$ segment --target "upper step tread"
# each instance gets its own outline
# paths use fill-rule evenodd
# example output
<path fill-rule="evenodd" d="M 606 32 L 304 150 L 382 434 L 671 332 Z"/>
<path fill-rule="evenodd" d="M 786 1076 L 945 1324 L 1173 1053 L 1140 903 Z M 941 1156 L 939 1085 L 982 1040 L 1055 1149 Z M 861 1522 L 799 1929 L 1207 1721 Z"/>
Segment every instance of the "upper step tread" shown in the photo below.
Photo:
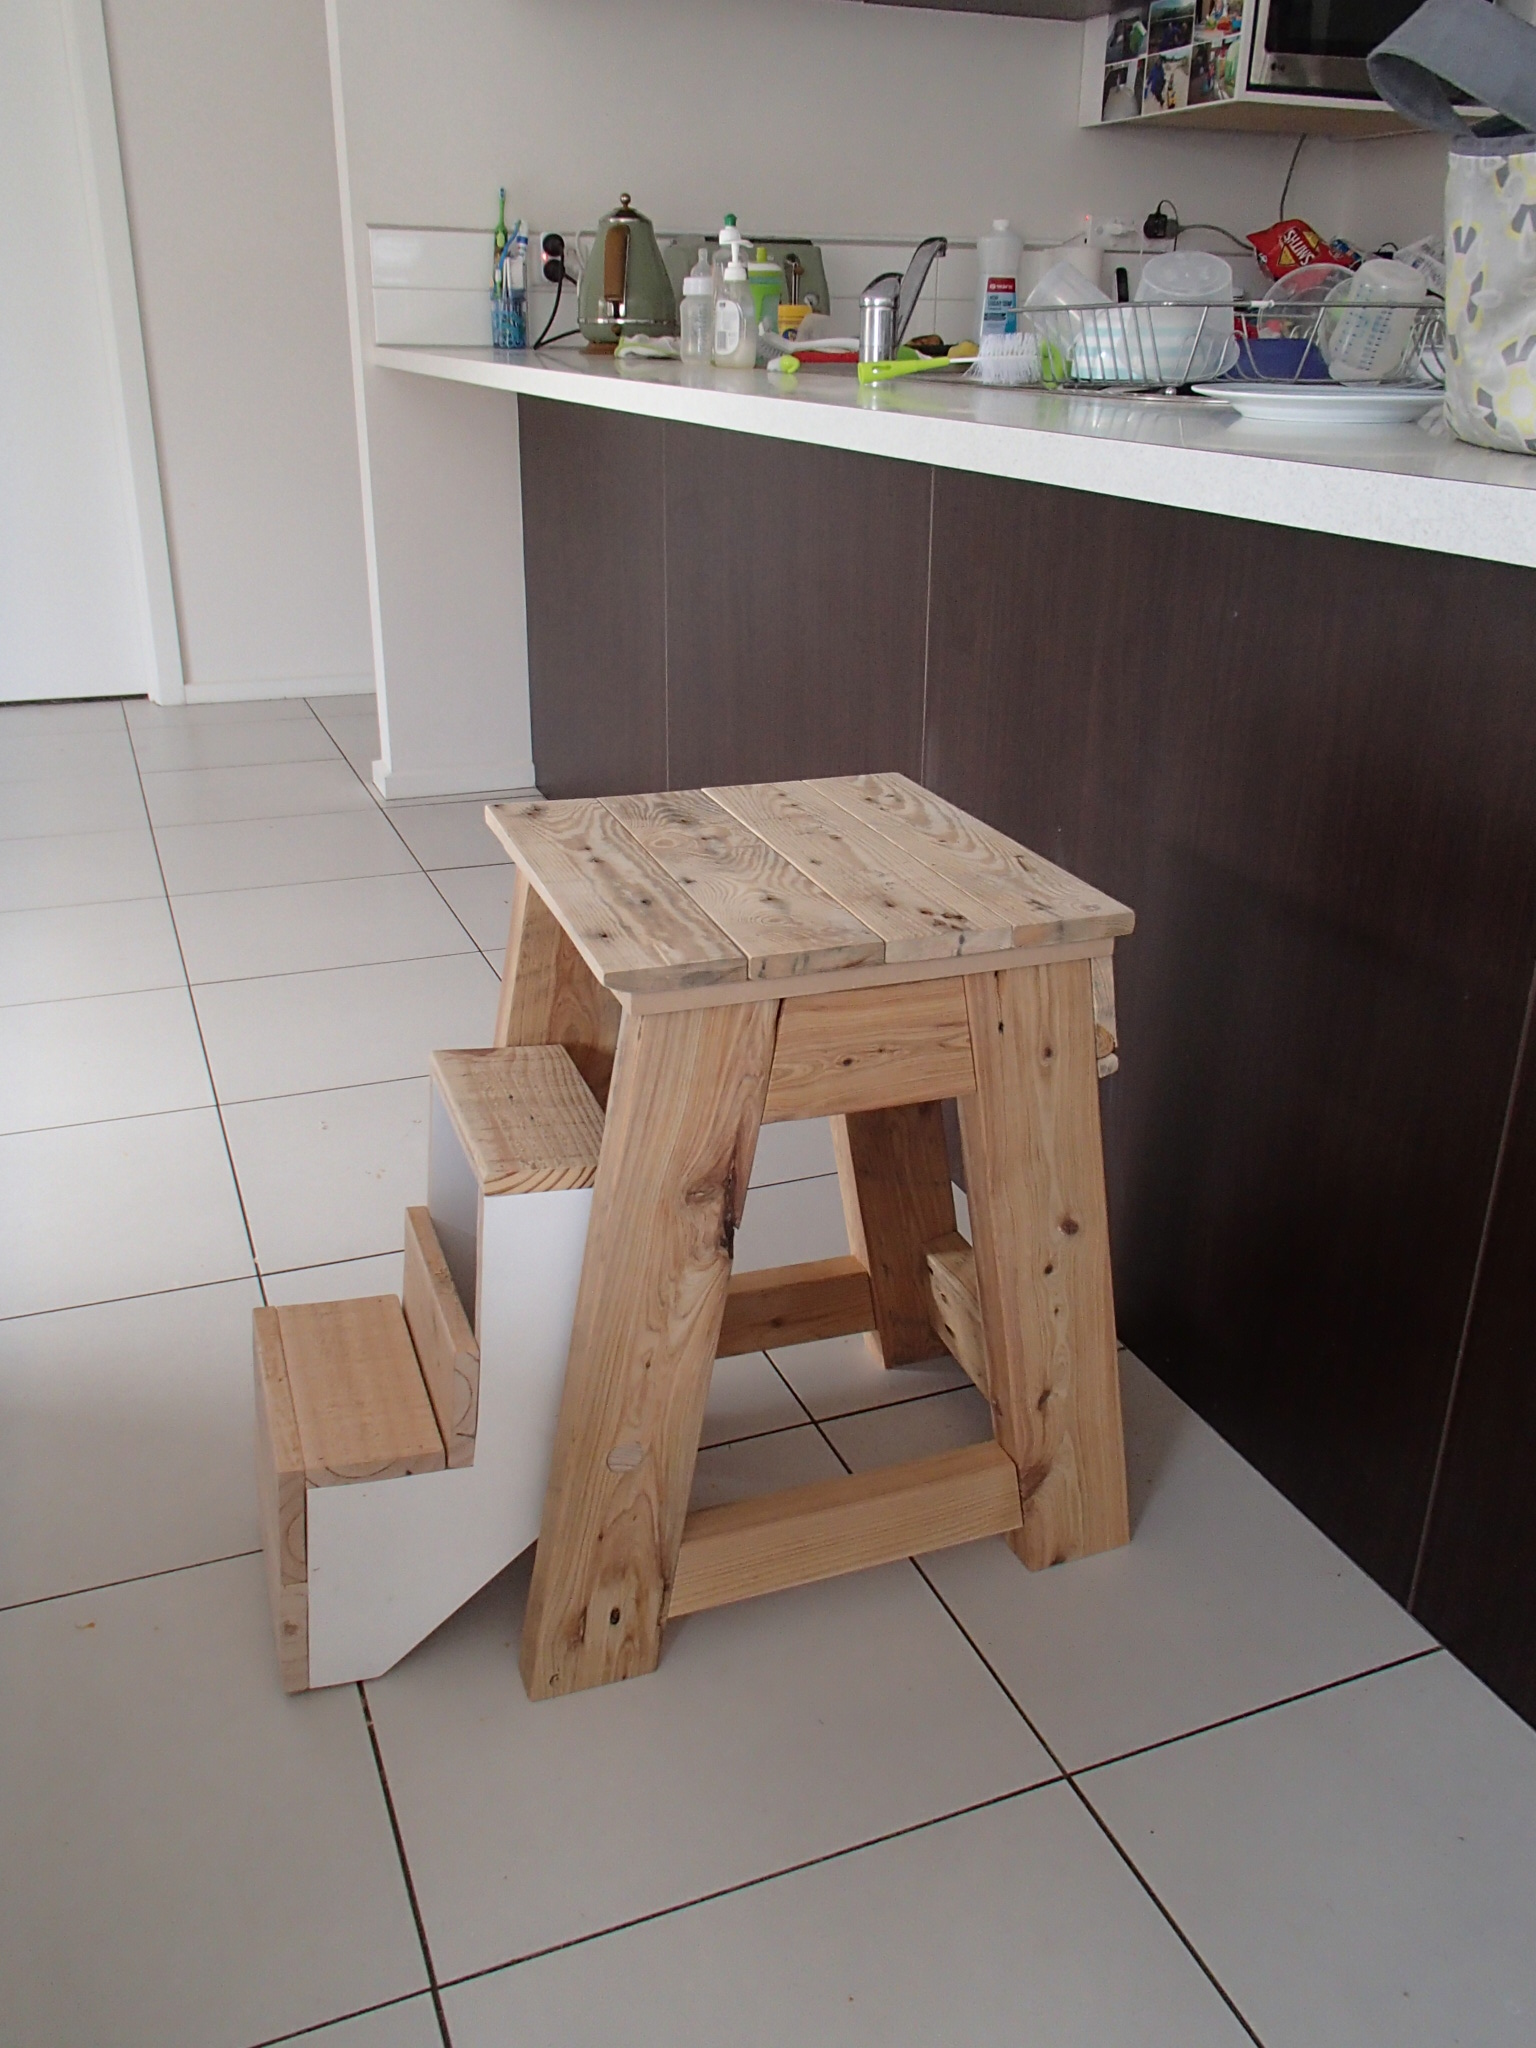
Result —
<path fill-rule="evenodd" d="M 308 1484 L 324 1485 L 442 1470 L 446 1464 L 444 1448 L 399 1299 L 391 1295 L 277 1307 L 276 1314 Z"/>
<path fill-rule="evenodd" d="M 594 1185 L 603 1131 L 603 1113 L 565 1048 L 557 1045 L 438 1051 L 432 1057 L 433 1077 L 485 1195 L 586 1188 Z"/>

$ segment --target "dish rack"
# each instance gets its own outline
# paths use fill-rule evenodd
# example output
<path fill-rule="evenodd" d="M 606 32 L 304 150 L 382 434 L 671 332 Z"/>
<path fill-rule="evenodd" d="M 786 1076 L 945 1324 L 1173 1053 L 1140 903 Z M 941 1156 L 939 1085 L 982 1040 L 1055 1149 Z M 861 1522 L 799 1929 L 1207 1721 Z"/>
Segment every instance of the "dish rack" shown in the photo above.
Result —
<path fill-rule="evenodd" d="M 1380 301 L 1283 305 L 1259 300 L 1203 304 L 1141 302 L 1038 307 L 1018 312 L 1018 342 L 1010 342 L 1009 353 L 1032 337 L 1039 345 L 1039 373 L 1022 381 L 1050 389 L 1176 391 L 1195 383 L 1243 381 L 1271 384 L 1380 384 L 1436 386 L 1444 383 L 1445 315 L 1442 303 Z"/>

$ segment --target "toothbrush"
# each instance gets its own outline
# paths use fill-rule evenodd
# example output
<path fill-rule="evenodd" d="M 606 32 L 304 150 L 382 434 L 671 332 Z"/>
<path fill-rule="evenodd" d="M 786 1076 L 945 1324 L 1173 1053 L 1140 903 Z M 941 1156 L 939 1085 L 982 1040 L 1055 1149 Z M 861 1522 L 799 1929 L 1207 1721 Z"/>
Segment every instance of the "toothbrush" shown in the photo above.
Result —
<path fill-rule="evenodd" d="M 881 383 L 899 377 L 924 371 L 962 367 L 969 359 L 947 355 L 939 357 L 922 357 L 858 363 L 858 381 L 862 384 Z"/>

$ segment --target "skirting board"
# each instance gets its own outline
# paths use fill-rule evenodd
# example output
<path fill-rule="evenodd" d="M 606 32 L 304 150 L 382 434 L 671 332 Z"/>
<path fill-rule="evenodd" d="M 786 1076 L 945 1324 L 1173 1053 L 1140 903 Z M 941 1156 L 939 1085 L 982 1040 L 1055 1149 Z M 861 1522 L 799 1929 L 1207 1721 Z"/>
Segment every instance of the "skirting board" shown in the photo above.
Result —
<path fill-rule="evenodd" d="M 531 758 L 507 763 L 502 778 L 494 778 L 483 761 L 464 766 L 385 771 L 382 761 L 372 763 L 372 781 L 385 800 L 483 796 L 490 800 L 534 799 L 540 795 L 535 782 L 535 769 Z"/>
<path fill-rule="evenodd" d="M 186 683 L 185 700 L 187 705 L 360 695 L 375 696 L 374 674 L 370 671 L 357 674 L 291 678 L 255 679 L 216 683 Z"/>

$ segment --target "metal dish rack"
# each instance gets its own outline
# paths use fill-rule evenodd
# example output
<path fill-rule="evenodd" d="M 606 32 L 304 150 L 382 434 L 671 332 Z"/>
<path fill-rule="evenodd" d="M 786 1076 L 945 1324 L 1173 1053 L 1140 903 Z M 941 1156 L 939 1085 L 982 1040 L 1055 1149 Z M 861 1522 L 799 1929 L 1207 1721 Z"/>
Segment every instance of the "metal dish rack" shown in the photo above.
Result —
<path fill-rule="evenodd" d="M 1243 381 L 1270 384 L 1411 384 L 1431 388 L 1444 383 L 1445 317 L 1442 303 L 1354 301 L 1287 306 L 1261 301 L 1211 304 L 1126 303 L 1029 308 L 1016 315 L 1020 336 L 1032 335 L 1039 344 L 1039 375 L 1025 380 L 1042 388 L 1093 391 L 1176 391 L 1196 383 Z M 1346 347 L 1356 367 L 1339 363 Z"/>

